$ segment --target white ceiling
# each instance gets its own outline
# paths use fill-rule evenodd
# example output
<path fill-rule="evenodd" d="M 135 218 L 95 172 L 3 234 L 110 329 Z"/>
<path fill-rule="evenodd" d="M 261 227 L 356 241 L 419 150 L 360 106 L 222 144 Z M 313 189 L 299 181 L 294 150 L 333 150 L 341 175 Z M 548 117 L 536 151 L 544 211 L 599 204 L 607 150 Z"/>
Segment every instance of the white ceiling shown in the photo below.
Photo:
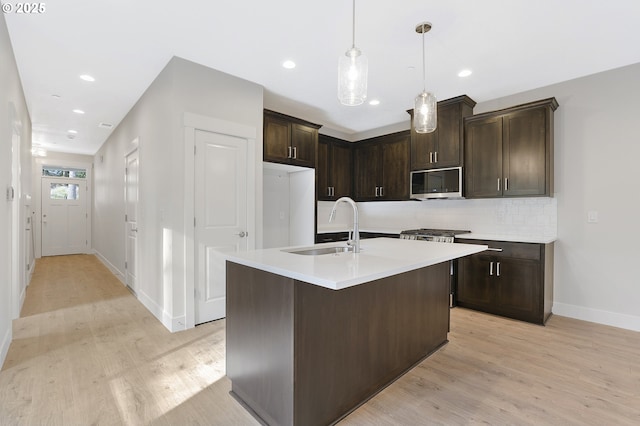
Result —
<path fill-rule="evenodd" d="M 421 36 L 415 33 L 415 25 L 423 21 L 433 22 L 433 28 L 426 36 L 427 86 L 440 100 L 465 94 L 480 102 L 614 68 L 640 62 L 640 3 L 636 0 L 482 0 L 358 0 L 356 4 L 356 44 L 369 59 L 369 99 L 380 99 L 379 106 L 346 107 L 339 104 L 336 97 L 338 57 L 351 46 L 352 0 L 269 0 L 223 1 L 113 0 L 108 1 L 60 0 L 47 2 L 43 15 L 4 13 L 33 124 L 33 141 L 52 151 L 94 154 L 112 131 L 97 127 L 102 122 L 118 124 L 173 55 L 178 56 L 265 86 L 265 106 L 318 123 L 352 138 L 361 132 L 406 121 L 415 96 L 422 90 Z M 280 65 L 287 58 L 297 62 L 295 70 L 286 70 Z M 456 74 L 465 67 L 473 70 L 472 76 L 462 79 Z M 87 73 L 97 78 L 93 84 L 80 80 L 78 75 Z M 69 139 L 68 129 L 79 131 L 73 140 Z M 84 116 L 72 113 L 76 107 L 85 111 Z"/>

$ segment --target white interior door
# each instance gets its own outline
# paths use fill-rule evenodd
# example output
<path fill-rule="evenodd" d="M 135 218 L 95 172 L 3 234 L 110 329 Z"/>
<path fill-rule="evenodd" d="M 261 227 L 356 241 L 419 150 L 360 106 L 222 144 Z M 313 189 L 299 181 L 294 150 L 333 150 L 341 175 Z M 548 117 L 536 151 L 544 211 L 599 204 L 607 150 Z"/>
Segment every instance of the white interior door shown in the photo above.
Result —
<path fill-rule="evenodd" d="M 196 148 L 195 167 L 195 216 L 196 286 L 195 323 L 197 324 L 225 317 L 226 278 L 224 252 L 246 251 L 248 246 L 247 221 L 247 152 L 248 140 L 241 138 L 211 132 L 196 130 L 195 137 Z"/>
<path fill-rule="evenodd" d="M 125 259 L 125 276 L 126 284 L 136 293 L 138 288 L 137 273 L 138 268 L 137 255 L 137 248 L 138 226 L 137 222 L 138 210 L 138 194 L 139 156 L 137 148 L 126 156 L 125 179 L 125 228 L 126 236 Z"/>
<path fill-rule="evenodd" d="M 41 197 L 42 203 L 42 256 L 86 253 L 88 244 L 87 233 L 88 216 L 87 211 L 87 185 L 85 179 L 77 179 L 50 177 L 43 177 Z"/>

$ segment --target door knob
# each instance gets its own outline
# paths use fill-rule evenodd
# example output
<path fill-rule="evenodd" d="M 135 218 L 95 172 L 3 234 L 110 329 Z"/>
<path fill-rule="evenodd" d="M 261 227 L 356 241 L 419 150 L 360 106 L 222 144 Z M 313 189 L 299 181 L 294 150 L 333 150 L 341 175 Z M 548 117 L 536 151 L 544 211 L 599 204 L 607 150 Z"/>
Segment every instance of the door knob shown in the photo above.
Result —
<path fill-rule="evenodd" d="M 244 231 L 239 232 L 241 233 L 235 234 L 242 238 L 248 235 L 249 234 Z"/>

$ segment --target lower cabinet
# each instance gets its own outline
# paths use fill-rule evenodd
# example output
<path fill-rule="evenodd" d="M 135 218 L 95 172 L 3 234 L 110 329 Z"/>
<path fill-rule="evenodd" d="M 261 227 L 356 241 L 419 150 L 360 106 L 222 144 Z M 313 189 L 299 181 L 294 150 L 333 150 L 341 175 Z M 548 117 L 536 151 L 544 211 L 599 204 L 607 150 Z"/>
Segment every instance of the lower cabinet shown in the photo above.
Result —
<path fill-rule="evenodd" d="M 553 243 L 545 244 L 456 239 L 457 242 L 472 244 L 485 244 L 489 246 L 489 250 L 459 259 L 459 269 L 457 291 L 457 305 L 507 317 L 539 324 L 544 324 L 550 315 L 553 298 Z"/>

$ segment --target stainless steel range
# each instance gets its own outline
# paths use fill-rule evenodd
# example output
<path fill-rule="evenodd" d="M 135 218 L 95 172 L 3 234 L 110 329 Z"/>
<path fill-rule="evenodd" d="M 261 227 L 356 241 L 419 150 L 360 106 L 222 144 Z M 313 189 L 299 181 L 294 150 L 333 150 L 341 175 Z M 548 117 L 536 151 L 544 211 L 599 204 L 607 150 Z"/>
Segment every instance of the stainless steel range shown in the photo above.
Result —
<path fill-rule="evenodd" d="M 456 235 L 466 234 L 472 232 L 467 230 L 452 230 L 432 229 L 420 228 L 422 229 L 407 230 L 400 232 L 400 238 L 403 239 L 416 240 L 437 242 L 454 243 Z M 457 260 L 452 260 L 450 263 L 450 307 L 456 306 L 457 276 Z"/>
<path fill-rule="evenodd" d="M 403 239 L 418 240 L 440 242 L 448 242 L 450 243 L 455 241 L 455 235 L 470 233 L 472 231 L 464 230 L 448 230 L 436 229 L 420 228 L 422 229 L 407 230 L 400 232 L 400 238 Z"/>

